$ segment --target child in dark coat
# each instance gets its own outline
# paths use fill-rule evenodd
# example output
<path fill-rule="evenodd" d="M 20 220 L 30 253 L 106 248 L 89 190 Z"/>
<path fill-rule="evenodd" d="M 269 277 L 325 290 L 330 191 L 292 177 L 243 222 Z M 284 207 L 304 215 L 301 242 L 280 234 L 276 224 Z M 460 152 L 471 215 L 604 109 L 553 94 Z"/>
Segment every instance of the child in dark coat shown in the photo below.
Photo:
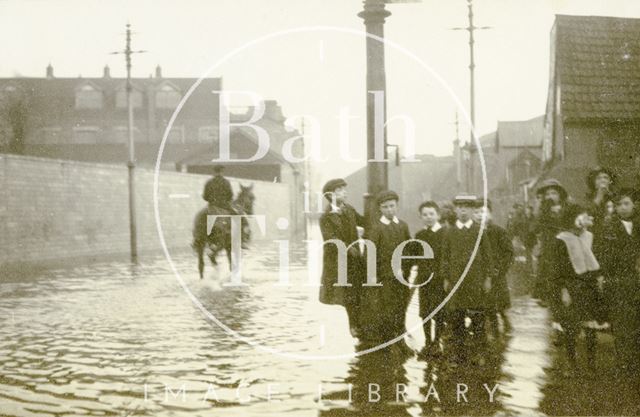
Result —
<path fill-rule="evenodd" d="M 445 228 L 439 222 L 440 218 L 439 207 L 435 201 L 426 201 L 419 206 L 419 213 L 425 227 L 416 233 L 415 238 L 428 244 L 433 252 L 433 258 L 417 260 L 418 272 L 416 284 L 421 285 L 418 290 L 419 298 L 419 313 L 422 320 L 426 340 L 426 344 L 422 355 L 428 356 L 440 354 L 440 345 L 441 331 L 444 324 L 444 311 L 440 311 L 429 320 L 426 320 L 445 298 L 443 278 L 439 270 L 439 264 L 442 240 Z M 416 252 L 417 256 L 424 255 L 420 252 Z"/>
<path fill-rule="evenodd" d="M 408 279 L 411 266 L 406 262 L 394 271 L 392 264 L 393 253 L 402 243 L 411 239 L 408 226 L 405 222 L 397 218 L 397 214 L 399 197 L 394 191 L 383 191 L 377 197 L 378 205 L 382 216 L 372 224 L 365 236 L 376 246 L 377 280 L 381 286 L 375 287 L 366 287 L 363 291 L 363 306 L 366 310 L 365 318 L 368 338 L 374 338 L 378 343 L 386 342 L 406 333 L 405 318 L 411 293 L 410 287 L 399 280 L 397 276 Z M 401 343 L 400 348 L 408 352 L 409 348 L 405 343 Z"/>
<path fill-rule="evenodd" d="M 480 229 L 478 225 L 473 222 L 473 215 L 477 202 L 475 196 L 459 196 L 453 201 L 456 208 L 457 219 L 453 226 L 449 228 L 443 236 L 441 249 L 440 266 L 446 293 L 459 285 L 446 305 L 448 322 L 452 327 L 452 342 L 459 353 L 456 358 L 459 362 L 466 360 L 469 353 L 467 340 L 469 335 L 481 347 L 486 344 L 485 319 L 487 310 L 493 309 L 490 300 L 490 291 L 495 274 L 490 246 L 485 236 L 479 239 Z M 470 332 L 465 324 L 467 319 L 471 319 Z"/>
<path fill-rule="evenodd" d="M 601 238 L 597 239 L 597 255 L 603 270 L 606 282 L 604 287 L 615 344 L 619 368 L 630 373 L 636 373 L 640 370 L 638 366 L 638 359 L 640 355 L 640 284 L 637 267 L 640 256 L 640 227 L 636 222 L 634 198 L 636 193 L 632 190 L 624 189 L 617 193 L 613 199 L 615 206 L 615 216 L 608 222 L 604 224 Z"/>
<path fill-rule="evenodd" d="M 595 363 L 596 335 L 593 326 L 584 326 L 600 318 L 602 309 L 600 290 L 603 280 L 600 271 L 600 266 L 592 250 L 593 235 L 586 229 L 592 225 L 592 218 L 588 215 L 586 210 L 577 205 L 571 204 L 566 207 L 561 218 L 561 225 L 564 230 L 556 235 L 553 248 L 553 272 L 551 276 L 552 292 L 557 308 L 557 318 L 563 330 L 567 356 L 571 367 L 576 367 L 576 341 L 583 325 L 585 331 L 587 348 L 587 363 L 593 367 Z"/>

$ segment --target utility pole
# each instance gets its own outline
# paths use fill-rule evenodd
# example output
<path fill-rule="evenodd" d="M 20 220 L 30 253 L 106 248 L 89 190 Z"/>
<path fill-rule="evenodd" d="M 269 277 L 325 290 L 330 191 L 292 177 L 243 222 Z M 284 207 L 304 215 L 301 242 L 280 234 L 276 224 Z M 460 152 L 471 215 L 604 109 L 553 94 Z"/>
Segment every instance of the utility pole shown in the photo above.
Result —
<path fill-rule="evenodd" d="M 469 34 L 469 44 L 470 62 L 469 66 L 470 84 L 470 114 L 471 124 L 469 141 L 467 145 L 469 153 L 469 165 L 467 168 L 467 186 L 469 192 L 474 192 L 474 181 L 473 177 L 474 173 L 473 167 L 476 148 L 473 132 L 475 125 L 475 75 L 474 42 L 474 31 L 490 29 L 490 26 L 481 26 L 483 27 L 474 26 L 473 16 L 473 9 L 472 0 L 467 0 L 468 6 L 468 17 L 469 23 L 467 27 L 461 27 L 451 28 L 454 30 L 466 30 Z"/>
<path fill-rule="evenodd" d="M 455 119 L 454 123 L 455 127 L 454 152 L 453 151 L 456 168 L 456 191 L 459 193 L 462 182 L 462 151 L 460 146 L 459 127 L 459 120 L 458 113 L 456 110 L 455 115 Z"/>
<path fill-rule="evenodd" d="M 133 106 L 131 94 L 132 92 L 131 73 L 131 55 L 137 53 L 143 53 L 147 51 L 141 50 L 133 51 L 131 48 L 131 26 L 128 22 L 126 25 L 126 41 L 125 50 L 113 52 L 110 54 L 124 54 L 126 63 L 126 93 L 128 116 L 128 144 L 129 156 L 127 165 L 128 167 L 129 208 L 130 242 L 130 253 L 132 262 L 137 262 L 137 238 L 135 200 L 135 163 L 134 130 Z"/>

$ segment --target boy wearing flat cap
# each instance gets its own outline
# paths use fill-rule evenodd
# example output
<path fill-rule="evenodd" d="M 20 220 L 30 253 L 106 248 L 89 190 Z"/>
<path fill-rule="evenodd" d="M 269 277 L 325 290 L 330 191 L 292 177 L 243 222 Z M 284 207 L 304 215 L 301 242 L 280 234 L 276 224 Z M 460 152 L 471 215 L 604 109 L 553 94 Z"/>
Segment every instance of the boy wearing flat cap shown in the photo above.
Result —
<path fill-rule="evenodd" d="M 404 242 L 411 239 L 408 225 L 397 217 L 399 196 L 393 191 L 382 191 L 377 196 L 378 207 L 382 215 L 371 227 L 367 237 L 376 246 L 377 274 L 377 281 L 383 286 L 375 287 L 367 287 L 363 293 L 366 299 L 367 311 L 363 316 L 367 322 L 366 326 L 369 334 L 379 342 L 385 342 L 406 333 L 405 318 L 411 292 L 409 287 L 401 282 L 395 277 L 395 273 L 402 273 L 403 278 L 408 279 L 409 275 L 410 265 L 402 265 L 402 271 L 393 271 L 392 262 L 392 256 L 397 247 Z M 401 343 L 400 348 L 408 352 L 407 344 Z"/>
<path fill-rule="evenodd" d="M 454 347 L 459 353 L 457 360 L 466 360 L 468 355 L 467 349 L 468 345 L 465 341 L 467 337 L 465 322 L 467 318 L 471 319 L 470 333 L 477 344 L 484 345 L 486 341 L 485 326 L 485 311 L 492 308 L 489 294 L 494 277 L 493 261 L 489 245 L 485 235 L 481 239 L 474 257 L 474 249 L 481 229 L 473 220 L 473 215 L 477 204 L 476 197 L 464 195 L 455 197 L 453 202 L 457 217 L 456 221 L 443 237 L 441 245 L 440 269 L 444 280 L 445 291 L 449 292 L 462 277 L 462 282 L 450 299 L 446 306 L 452 327 L 452 340 Z M 467 273 L 463 276 L 465 269 L 471 263 Z"/>
<path fill-rule="evenodd" d="M 334 244 L 325 244 L 323 248 L 323 267 L 319 297 L 320 303 L 344 306 L 347 312 L 351 334 L 355 337 L 360 337 L 359 311 L 361 286 L 363 278 L 358 267 L 359 263 L 357 258 L 361 255 L 358 250 L 358 244 L 349 247 L 353 243 L 358 241 L 358 226 L 364 227 L 364 218 L 350 205 L 346 203 L 347 193 L 347 184 L 342 178 L 329 180 L 323 187 L 323 194 L 329 203 L 325 211 L 320 218 L 320 228 L 324 241 L 337 240 L 343 242 L 349 248 L 347 252 L 347 278 L 350 286 L 337 286 L 338 280 L 338 247 Z"/>

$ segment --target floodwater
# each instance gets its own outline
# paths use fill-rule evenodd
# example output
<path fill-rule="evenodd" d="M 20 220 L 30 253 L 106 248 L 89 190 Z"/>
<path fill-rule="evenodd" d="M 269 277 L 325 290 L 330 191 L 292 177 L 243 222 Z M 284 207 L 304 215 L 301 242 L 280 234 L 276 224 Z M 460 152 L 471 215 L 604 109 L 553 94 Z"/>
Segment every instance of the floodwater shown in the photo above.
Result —
<path fill-rule="evenodd" d="M 241 341 L 207 318 L 186 293 L 164 257 L 146 259 L 137 266 L 122 261 L 61 268 L 4 277 L 0 283 L 0 416 L 122 416 L 126 415 L 173 416 L 385 416 L 468 415 L 531 415 L 639 414 L 637 387 L 609 373 L 610 342 L 602 335 L 601 374 L 564 375 L 562 356 L 554 342 L 546 310 L 523 292 L 522 274 L 512 273 L 513 306 L 509 313 L 513 328 L 509 335 L 489 343 L 484 364 L 452 367 L 445 362 L 402 357 L 385 350 L 361 356 L 311 361 L 308 356 L 346 355 L 354 352 L 354 340 L 348 334 L 345 312 L 339 308 L 320 305 L 317 301 L 317 288 L 307 284 L 307 259 L 300 250 L 291 249 L 288 287 L 274 285 L 282 278 L 276 246 L 250 250 L 243 261 L 244 287 L 225 287 L 227 272 L 208 269 L 205 280 L 198 280 L 194 256 L 189 253 L 176 254 L 174 263 L 187 288 L 216 319 L 246 339 Z M 408 344 L 419 351 L 425 341 L 420 327 L 408 337 Z M 410 325 L 418 323 L 415 299 L 406 318 Z M 465 386 L 467 391 L 462 398 L 456 392 Z M 488 393 L 498 384 L 492 399 Z"/>

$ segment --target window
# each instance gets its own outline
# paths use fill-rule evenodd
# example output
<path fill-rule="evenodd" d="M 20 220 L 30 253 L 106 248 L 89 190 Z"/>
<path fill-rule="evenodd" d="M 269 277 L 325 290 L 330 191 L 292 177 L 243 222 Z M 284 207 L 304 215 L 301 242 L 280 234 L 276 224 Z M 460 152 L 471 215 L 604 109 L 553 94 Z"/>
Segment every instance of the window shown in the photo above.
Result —
<path fill-rule="evenodd" d="M 126 86 L 116 92 L 116 107 L 122 109 L 126 109 L 127 107 Z M 143 107 L 143 94 L 139 90 L 133 89 L 131 92 L 131 96 L 132 104 L 134 109 Z"/>
<path fill-rule="evenodd" d="M 73 142 L 76 144 L 93 144 L 98 143 L 98 137 L 100 129 L 98 127 L 86 126 L 77 126 L 73 128 Z"/>
<path fill-rule="evenodd" d="M 181 100 L 181 96 L 180 92 L 170 85 L 165 84 L 156 92 L 155 103 L 157 108 L 168 109 L 175 109 Z"/>
<path fill-rule="evenodd" d="M 85 84 L 76 90 L 75 103 L 76 108 L 81 109 L 98 109 L 102 108 L 103 102 L 103 96 L 102 92 L 90 84 Z"/>

